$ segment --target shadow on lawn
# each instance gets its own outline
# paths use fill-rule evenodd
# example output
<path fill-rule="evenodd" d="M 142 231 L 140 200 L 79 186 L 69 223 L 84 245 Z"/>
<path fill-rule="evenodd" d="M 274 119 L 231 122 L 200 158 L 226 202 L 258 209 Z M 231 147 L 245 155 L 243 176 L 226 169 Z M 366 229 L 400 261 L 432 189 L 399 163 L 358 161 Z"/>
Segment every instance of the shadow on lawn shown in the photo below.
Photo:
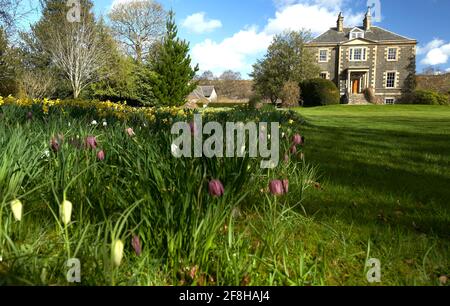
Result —
<path fill-rule="evenodd" d="M 304 131 L 308 143 L 305 149 L 308 161 L 318 165 L 325 182 L 323 191 L 313 197 L 309 213 L 317 212 L 316 218 L 328 218 L 340 214 L 344 222 L 355 223 L 362 225 L 374 223 L 404 226 L 409 230 L 433 234 L 448 238 L 450 231 L 449 215 L 450 187 L 450 135 L 444 135 L 423 132 L 410 132 L 349 126 L 345 127 L 332 127 L 307 124 Z M 332 206 L 323 208 L 323 200 Z M 428 161 L 431 153 L 436 160 Z"/>

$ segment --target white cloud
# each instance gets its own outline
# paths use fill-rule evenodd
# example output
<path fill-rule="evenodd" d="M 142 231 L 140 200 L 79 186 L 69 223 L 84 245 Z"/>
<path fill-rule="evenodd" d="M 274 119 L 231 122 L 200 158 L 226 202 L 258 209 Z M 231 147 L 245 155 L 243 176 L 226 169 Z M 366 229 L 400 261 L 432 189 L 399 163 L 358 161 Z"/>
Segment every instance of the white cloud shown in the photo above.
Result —
<path fill-rule="evenodd" d="M 195 33 L 199 34 L 211 32 L 216 29 L 222 27 L 222 24 L 220 20 L 218 20 L 212 19 L 208 20 L 205 18 L 206 14 L 205 12 L 198 12 L 200 13 L 196 13 L 189 16 L 182 22 L 182 26 Z"/>
<path fill-rule="evenodd" d="M 112 8 L 117 5 L 122 4 L 129 3 L 135 1 L 139 1 L 137 0 L 114 0 L 111 5 L 111 9 Z"/>
<path fill-rule="evenodd" d="M 450 68 L 448 68 L 444 71 L 449 72 L 450 72 Z"/>
<path fill-rule="evenodd" d="M 216 42 L 209 39 L 195 45 L 192 49 L 193 63 L 199 63 L 201 71 L 210 70 L 216 74 L 218 74 L 228 69 L 240 71 L 247 69 L 252 65 L 247 61 L 247 57 L 260 53 L 265 51 L 270 44 L 272 36 L 262 32 L 258 32 L 256 27 L 252 27 L 246 30 L 242 30 L 231 37 L 225 39 L 221 42 Z"/>
<path fill-rule="evenodd" d="M 303 29 L 310 30 L 316 35 L 324 32 L 336 24 L 337 17 L 340 11 L 338 7 L 331 8 L 320 4 L 307 4 L 300 3 L 287 6 L 276 12 L 275 17 L 269 19 L 268 23 L 265 29 L 266 32 L 275 34 L 283 31 L 284 30 L 299 30 Z M 346 27 L 347 26 L 353 26 L 362 23 L 363 18 L 363 14 L 358 14 L 344 13 Z M 335 0 L 334 2 L 339 2 L 341 1 Z"/>
<path fill-rule="evenodd" d="M 450 43 L 444 44 L 443 40 L 434 40 L 428 44 L 425 48 L 420 50 L 421 54 L 426 54 L 424 59 L 421 62 L 422 64 L 427 65 L 436 65 L 445 64 L 449 62 L 450 56 Z"/>
<path fill-rule="evenodd" d="M 443 40 L 435 38 L 426 45 L 422 47 L 423 46 L 418 46 L 417 50 L 417 54 L 420 55 L 428 53 L 429 51 L 433 49 L 438 48 L 445 44 L 445 43 Z"/>
<path fill-rule="evenodd" d="M 244 74 L 243 72 L 251 71 L 251 67 L 257 56 L 261 56 L 266 50 L 275 35 L 287 30 L 310 30 L 315 35 L 321 34 L 330 28 L 336 26 L 337 17 L 340 11 L 344 11 L 345 25 L 348 27 L 362 23 L 364 13 L 354 13 L 350 10 L 344 10 L 344 4 L 349 0 L 274 0 L 276 7 L 276 12 L 274 17 L 268 19 L 266 24 L 263 29 L 258 31 L 255 26 L 241 31 L 219 42 L 208 39 L 193 46 L 192 52 L 193 62 L 198 63 L 202 71 L 209 70 L 213 71 L 215 74 L 219 74 L 228 69 L 237 70 Z"/>

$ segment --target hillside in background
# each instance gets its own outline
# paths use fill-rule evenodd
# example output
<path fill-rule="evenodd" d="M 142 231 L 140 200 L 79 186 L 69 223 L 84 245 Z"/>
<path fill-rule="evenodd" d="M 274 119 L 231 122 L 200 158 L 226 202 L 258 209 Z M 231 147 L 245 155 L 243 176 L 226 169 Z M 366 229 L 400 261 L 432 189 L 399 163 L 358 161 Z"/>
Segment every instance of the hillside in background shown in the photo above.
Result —
<path fill-rule="evenodd" d="M 430 90 L 434 90 L 443 93 L 450 93 L 450 73 L 446 73 L 448 74 L 438 75 L 417 75 L 416 79 L 417 83 L 417 89 Z"/>
<path fill-rule="evenodd" d="M 199 85 L 203 85 L 214 86 L 218 95 L 218 103 L 235 102 L 241 102 L 246 103 L 250 98 L 253 92 L 252 87 L 254 81 L 246 80 L 201 80 Z"/>

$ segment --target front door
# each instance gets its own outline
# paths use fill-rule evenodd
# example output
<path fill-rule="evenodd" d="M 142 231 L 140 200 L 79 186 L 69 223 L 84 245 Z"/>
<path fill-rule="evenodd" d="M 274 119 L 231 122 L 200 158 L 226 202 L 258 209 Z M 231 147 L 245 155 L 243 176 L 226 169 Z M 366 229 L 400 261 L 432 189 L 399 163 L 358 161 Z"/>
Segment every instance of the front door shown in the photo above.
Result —
<path fill-rule="evenodd" d="M 357 94 L 359 91 L 359 81 L 360 83 L 359 79 L 355 79 L 354 81 L 353 79 L 352 86 L 352 92 L 353 94 Z"/>

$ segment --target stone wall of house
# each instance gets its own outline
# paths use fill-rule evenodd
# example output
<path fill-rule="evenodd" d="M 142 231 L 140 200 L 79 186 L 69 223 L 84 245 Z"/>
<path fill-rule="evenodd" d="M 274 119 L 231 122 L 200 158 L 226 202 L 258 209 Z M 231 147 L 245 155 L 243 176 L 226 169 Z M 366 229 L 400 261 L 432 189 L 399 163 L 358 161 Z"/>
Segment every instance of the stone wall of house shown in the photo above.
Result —
<path fill-rule="evenodd" d="M 326 47 L 308 47 L 308 48 L 315 56 L 315 61 L 318 65 L 320 69 L 321 72 L 327 72 L 328 74 L 327 78 L 332 81 L 336 83 L 337 83 L 336 75 L 337 67 L 336 63 L 337 63 L 338 50 L 337 46 L 330 46 Z M 319 62 L 319 50 L 321 50 L 324 49 L 328 50 L 328 61 L 326 62 Z"/>
<path fill-rule="evenodd" d="M 377 63 L 376 84 L 375 88 L 376 90 L 376 94 L 388 96 L 390 95 L 397 96 L 401 95 L 402 91 L 408 89 L 410 79 L 415 75 L 415 62 L 416 46 L 415 44 L 403 45 L 389 45 L 385 44 L 378 46 L 377 57 Z M 392 89 L 386 88 L 386 78 L 387 72 L 396 71 L 396 88 Z M 387 61 L 387 51 L 389 47 L 394 47 L 398 48 L 398 57 L 397 61 Z"/>
<path fill-rule="evenodd" d="M 369 71 L 369 78 L 368 80 L 369 86 L 371 85 L 375 75 L 376 71 L 374 63 L 376 60 L 375 56 L 376 54 L 376 45 L 350 45 L 346 46 L 341 46 L 341 74 L 340 78 L 341 82 L 340 81 L 341 90 L 345 88 L 348 77 L 348 73 L 347 68 L 367 70 Z M 350 49 L 355 47 L 362 47 L 366 48 L 366 61 L 350 61 Z"/>

